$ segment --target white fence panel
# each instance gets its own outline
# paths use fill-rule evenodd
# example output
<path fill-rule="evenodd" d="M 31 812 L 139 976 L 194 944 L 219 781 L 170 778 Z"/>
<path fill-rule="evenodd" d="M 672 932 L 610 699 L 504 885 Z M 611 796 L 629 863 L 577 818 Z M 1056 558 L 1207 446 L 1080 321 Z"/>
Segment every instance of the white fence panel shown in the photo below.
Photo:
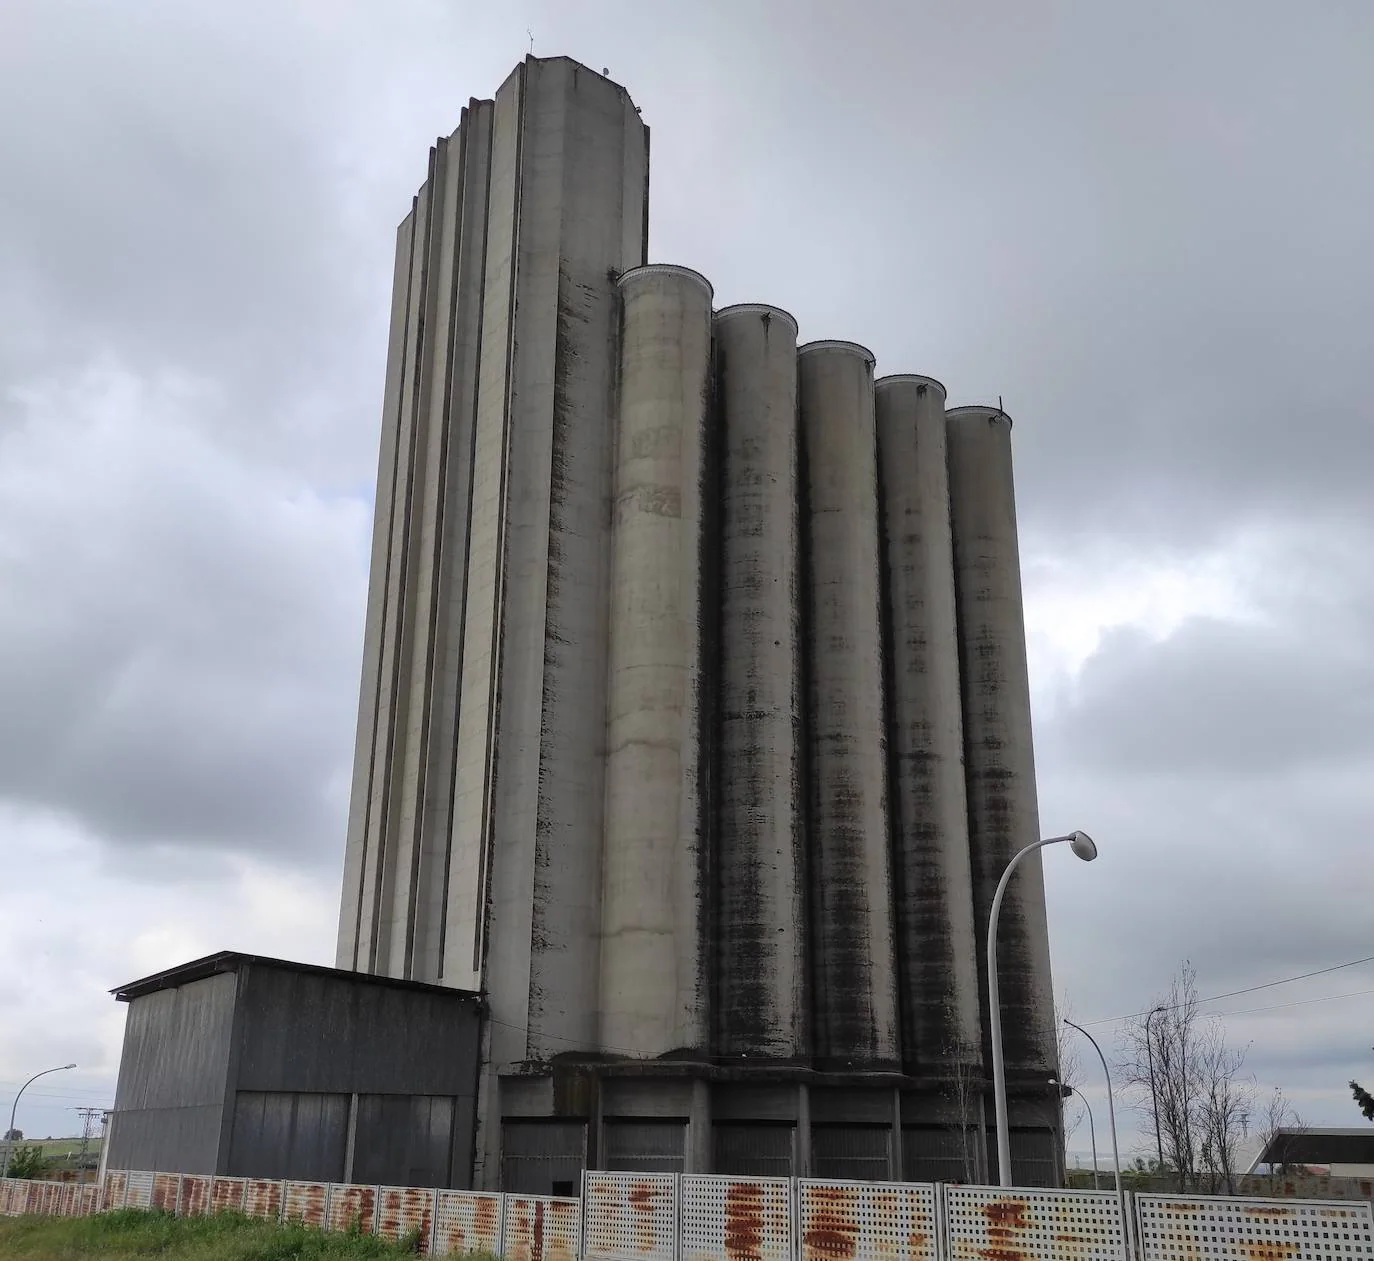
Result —
<path fill-rule="evenodd" d="M 1374 1214 L 1369 1203 L 1354 1201 L 1279 1200 L 1159 1195 L 1135 1195 L 1136 1226 L 1143 1261 L 1194 1261 L 1198 1258 L 1244 1258 L 1248 1261 L 1329 1261 L 1337 1257 L 1352 1261 L 1374 1261 Z"/>
<path fill-rule="evenodd" d="M 934 1184 L 890 1183 L 806 1179 L 797 1181 L 798 1237 L 801 1261 L 935 1261 L 939 1261 L 938 1197 Z"/>
<path fill-rule="evenodd" d="M 123 1202 L 123 1207 L 147 1209 L 151 1207 L 153 1186 L 155 1175 L 153 1171 L 127 1171 L 126 1176 L 126 1193 Z"/>
<path fill-rule="evenodd" d="M 782 1178 L 750 1178 L 721 1175 L 685 1175 L 680 1181 L 680 1261 L 793 1261 L 794 1251 L 792 1179 Z"/>
<path fill-rule="evenodd" d="M 583 1183 L 583 1246 L 585 1261 L 678 1261 L 678 1178 L 677 1174 L 586 1171 Z"/>
<path fill-rule="evenodd" d="M 1025 1261 L 1121 1261 L 1126 1254 L 1126 1225 L 1117 1194 L 1103 1192 L 964 1186 L 943 1187 L 945 1254 L 947 1261 L 980 1261 L 1013 1254 Z"/>
<path fill-rule="evenodd" d="M 504 1197 L 503 1226 L 503 1255 L 510 1261 L 581 1261 L 582 1220 L 580 1199 L 558 1197 L 524 1196 L 507 1193 Z"/>
<path fill-rule="evenodd" d="M 495 1256 L 502 1256 L 502 1237 L 503 1197 L 498 1193 L 478 1192 L 442 1189 L 437 1192 L 431 1252 L 434 1256 L 461 1255 L 476 1252 L 488 1253 Z"/>

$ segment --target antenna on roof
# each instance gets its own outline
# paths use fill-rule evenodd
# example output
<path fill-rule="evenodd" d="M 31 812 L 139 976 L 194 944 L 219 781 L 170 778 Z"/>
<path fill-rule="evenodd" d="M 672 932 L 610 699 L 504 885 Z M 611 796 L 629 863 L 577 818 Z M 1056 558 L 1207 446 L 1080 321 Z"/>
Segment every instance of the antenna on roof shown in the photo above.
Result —
<path fill-rule="evenodd" d="M 527 33 L 529 37 L 529 51 L 530 55 L 533 55 L 534 47 L 534 37 L 532 31 L 527 27 Z"/>

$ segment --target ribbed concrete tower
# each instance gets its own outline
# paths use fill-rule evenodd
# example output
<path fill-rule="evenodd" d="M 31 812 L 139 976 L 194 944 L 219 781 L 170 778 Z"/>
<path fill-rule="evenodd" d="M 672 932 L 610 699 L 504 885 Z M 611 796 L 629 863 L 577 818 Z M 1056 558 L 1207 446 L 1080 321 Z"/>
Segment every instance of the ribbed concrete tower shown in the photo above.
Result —
<path fill-rule="evenodd" d="M 340 967 L 481 992 L 486 1002 L 473 1151 L 453 1154 L 476 1186 L 572 1193 L 585 1167 L 970 1181 L 986 1170 L 981 941 L 992 890 L 1009 856 L 1038 834 L 1008 421 L 996 408 L 944 410 L 944 389 L 927 376 L 876 377 L 873 355 L 849 341 L 799 343 L 796 320 L 767 302 L 714 309 L 711 283 L 686 267 L 647 263 L 648 132 L 624 89 L 571 60 L 529 58 L 432 151 L 428 176 L 399 232 L 359 720 L 338 944 Z M 1020 874 L 1004 915 L 1003 976 L 1016 1178 L 1042 1184 L 1058 1177 L 1053 1015 L 1039 863 Z"/>

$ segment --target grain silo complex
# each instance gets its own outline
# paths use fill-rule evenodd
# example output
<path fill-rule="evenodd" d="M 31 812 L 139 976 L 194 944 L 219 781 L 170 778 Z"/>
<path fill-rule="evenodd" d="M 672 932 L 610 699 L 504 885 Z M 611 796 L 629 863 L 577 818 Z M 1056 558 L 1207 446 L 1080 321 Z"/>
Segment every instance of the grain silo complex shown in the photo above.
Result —
<path fill-rule="evenodd" d="M 685 267 L 648 261 L 649 131 L 624 88 L 570 60 L 529 58 L 432 150 L 428 174 L 398 235 L 361 697 L 337 956 L 338 969 L 477 994 L 482 1019 L 471 1162 L 453 1181 L 542 1193 L 573 1191 L 584 1168 L 970 1181 L 993 1175 L 982 935 L 1000 871 L 1038 829 L 1008 416 L 997 407 L 948 407 L 943 386 L 900 365 L 880 376 L 872 354 L 831 327 L 800 340 L 795 318 L 766 302 L 716 308 L 710 280 Z M 1002 920 L 1001 972 L 1016 1183 L 1057 1184 L 1062 1165 L 1047 930 L 1039 859 L 1030 859 L 1013 885 Z"/>

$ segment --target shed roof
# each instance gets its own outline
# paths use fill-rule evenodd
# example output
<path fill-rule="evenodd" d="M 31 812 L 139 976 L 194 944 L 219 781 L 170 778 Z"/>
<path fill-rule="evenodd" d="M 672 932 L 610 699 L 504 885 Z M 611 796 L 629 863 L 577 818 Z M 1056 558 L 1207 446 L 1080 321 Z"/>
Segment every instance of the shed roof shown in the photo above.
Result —
<path fill-rule="evenodd" d="M 217 974 L 237 972 L 251 965 L 276 970 L 343 979 L 356 984 L 368 984 L 397 989 L 426 992 L 479 1002 L 479 996 L 471 991 L 422 982 L 232 951 L 221 951 L 118 986 L 110 991 L 121 1002 L 204 979 Z"/>

